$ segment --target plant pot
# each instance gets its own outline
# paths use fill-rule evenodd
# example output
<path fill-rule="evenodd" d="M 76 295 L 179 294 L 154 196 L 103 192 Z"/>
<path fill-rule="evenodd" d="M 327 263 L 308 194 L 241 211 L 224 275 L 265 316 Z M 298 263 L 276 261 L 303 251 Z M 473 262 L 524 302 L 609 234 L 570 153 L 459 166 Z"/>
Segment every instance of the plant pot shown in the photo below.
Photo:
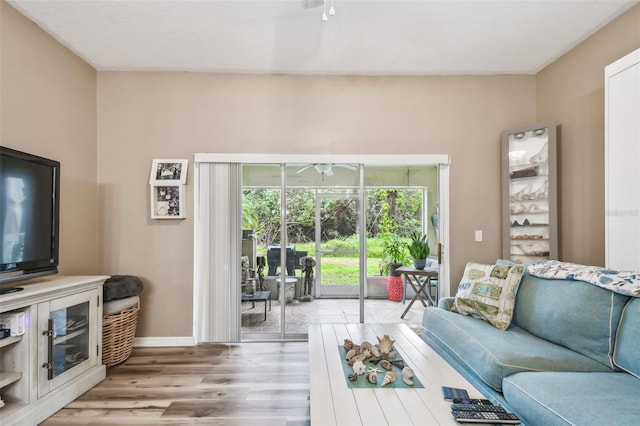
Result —
<path fill-rule="evenodd" d="M 425 268 L 426 264 L 426 258 L 424 259 L 418 259 L 414 258 L 413 261 L 414 268 L 418 270 L 422 270 Z"/>
<path fill-rule="evenodd" d="M 403 286 L 403 278 L 394 276 L 389 276 L 387 279 L 387 294 L 388 300 L 398 302 L 402 301 L 404 284 Z"/>
<path fill-rule="evenodd" d="M 389 275 L 393 277 L 399 277 L 402 275 L 396 271 L 399 268 L 403 266 L 403 264 L 401 263 L 393 263 L 393 262 L 389 264 Z"/>

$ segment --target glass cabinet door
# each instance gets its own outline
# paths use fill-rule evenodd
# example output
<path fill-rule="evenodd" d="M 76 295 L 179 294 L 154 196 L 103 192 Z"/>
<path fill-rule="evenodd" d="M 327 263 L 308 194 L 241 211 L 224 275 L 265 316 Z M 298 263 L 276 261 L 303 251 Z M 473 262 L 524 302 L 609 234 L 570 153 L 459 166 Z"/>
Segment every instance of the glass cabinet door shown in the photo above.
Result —
<path fill-rule="evenodd" d="M 519 263 L 531 263 L 551 259 L 557 259 L 556 154 L 556 124 L 552 122 L 545 122 L 528 127 L 503 131 L 502 140 L 503 209 L 503 257 Z"/>
<path fill-rule="evenodd" d="M 95 318 L 98 301 L 97 291 L 89 291 L 58 299 L 39 305 L 39 321 L 42 334 L 39 345 L 39 357 L 41 369 L 39 377 L 39 396 L 43 395 L 91 367 L 97 362 L 97 354 L 99 350 L 95 335 L 96 322 Z"/>

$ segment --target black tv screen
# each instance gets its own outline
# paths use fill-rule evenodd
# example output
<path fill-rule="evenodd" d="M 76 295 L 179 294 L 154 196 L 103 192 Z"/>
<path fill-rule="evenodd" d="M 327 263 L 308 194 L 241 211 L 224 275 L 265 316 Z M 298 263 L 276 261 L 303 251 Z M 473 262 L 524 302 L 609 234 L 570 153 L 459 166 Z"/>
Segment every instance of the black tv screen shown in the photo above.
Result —
<path fill-rule="evenodd" d="M 60 162 L 0 146 L 0 283 L 15 281 L 58 272 L 59 250 L 59 184 Z"/>

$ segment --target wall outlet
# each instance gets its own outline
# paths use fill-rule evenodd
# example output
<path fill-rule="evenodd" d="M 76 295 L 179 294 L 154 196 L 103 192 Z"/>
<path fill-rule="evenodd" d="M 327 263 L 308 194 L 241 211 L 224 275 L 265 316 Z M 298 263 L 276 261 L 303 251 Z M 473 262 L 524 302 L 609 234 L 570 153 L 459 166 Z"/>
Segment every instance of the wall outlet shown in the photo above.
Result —
<path fill-rule="evenodd" d="M 481 230 L 475 230 L 475 241 L 478 242 L 482 242 L 483 238 L 483 231 Z"/>

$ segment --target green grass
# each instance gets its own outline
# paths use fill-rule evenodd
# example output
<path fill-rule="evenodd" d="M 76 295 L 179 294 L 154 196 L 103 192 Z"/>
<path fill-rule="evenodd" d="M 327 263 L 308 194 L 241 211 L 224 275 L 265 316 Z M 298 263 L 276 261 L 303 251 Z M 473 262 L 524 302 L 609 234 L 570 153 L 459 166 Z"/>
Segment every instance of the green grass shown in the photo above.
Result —
<path fill-rule="evenodd" d="M 326 285 L 359 285 L 359 262 L 358 258 L 351 257 L 347 258 L 323 257 L 322 262 L 322 282 Z M 369 258 L 367 261 L 367 276 L 379 275 L 378 264 L 381 259 Z"/>
<path fill-rule="evenodd" d="M 322 258 L 322 280 L 325 285 L 358 285 L 359 281 L 359 261 L 358 254 L 334 253 L 336 254 L 325 254 Z M 379 276 L 379 264 L 382 258 L 382 242 L 376 238 L 372 238 L 367 240 L 367 249 L 369 254 L 367 260 L 367 276 Z M 350 238 L 345 240 L 333 240 L 327 242 L 322 245 L 328 249 L 345 249 L 358 250 L 358 240 L 354 238 Z M 315 243 L 310 242 L 308 243 L 295 243 L 295 247 L 297 251 L 307 251 L 308 255 L 317 259 L 315 251 Z M 258 255 L 266 256 L 266 248 L 262 247 L 258 247 Z"/>

